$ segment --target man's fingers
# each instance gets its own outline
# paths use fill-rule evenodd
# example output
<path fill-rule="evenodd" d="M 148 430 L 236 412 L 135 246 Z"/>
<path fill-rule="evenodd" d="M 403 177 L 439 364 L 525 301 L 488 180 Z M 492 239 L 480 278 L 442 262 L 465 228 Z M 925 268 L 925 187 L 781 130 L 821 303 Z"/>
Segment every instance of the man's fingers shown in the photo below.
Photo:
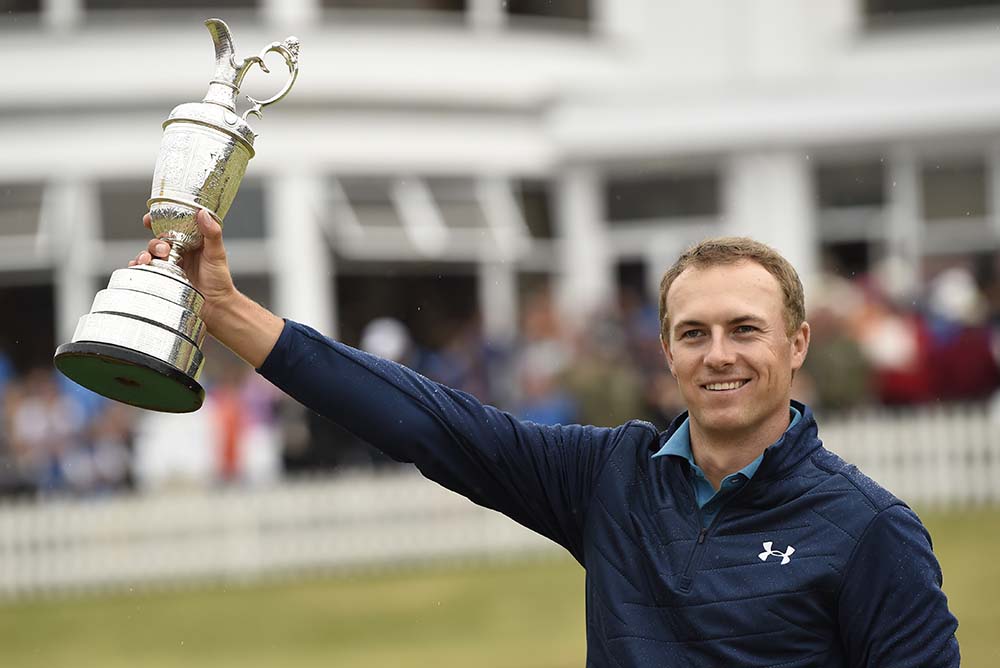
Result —
<path fill-rule="evenodd" d="M 204 252 L 209 258 L 216 259 L 225 259 L 225 252 L 222 240 L 222 229 L 218 222 L 205 210 L 201 208 L 197 215 L 197 221 L 199 229 L 204 239 Z"/>
<path fill-rule="evenodd" d="M 142 251 L 137 255 L 136 259 L 132 261 L 136 264 L 148 264 L 152 261 L 152 256 L 146 251 Z"/>
<path fill-rule="evenodd" d="M 148 242 L 147 250 L 152 257 L 165 258 L 169 255 L 170 247 L 167 242 L 157 239 L 153 239 Z"/>
<path fill-rule="evenodd" d="M 143 217 L 143 224 L 146 228 L 151 230 L 151 216 L 148 212 Z"/>

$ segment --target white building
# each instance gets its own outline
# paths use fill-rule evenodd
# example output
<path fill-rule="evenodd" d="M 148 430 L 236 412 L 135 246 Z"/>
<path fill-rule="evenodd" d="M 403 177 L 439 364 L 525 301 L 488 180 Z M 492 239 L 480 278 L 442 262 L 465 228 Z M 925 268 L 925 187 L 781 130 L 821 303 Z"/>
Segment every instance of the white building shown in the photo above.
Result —
<path fill-rule="evenodd" d="M 218 0 L 208 3 L 173 0 L 0 0 L 0 306 L 5 312 L 0 345 L 41 364 L 72 331 L 109 274 L 141 250 L 147 234 L 140 224 L 164 118 L 175 104 L 201 100 L 213 70 L 212 44 L 200 20 L 216 15 L 230 23 L 241 57 L 291 33 L 302 41 L 301 76 L 289 96 L 252 123 L 261 136 L 243 188 L 227 220 L 228 247 L 239 285 L 280 313 L 352 339 L 371 316 L 424 306 L 429 318 L 478 309 L 493 337 L 509 337 L 516 327 L 519 295 L 540 280 L 550 279 L 567 317 L 580 316 L 612 295 L 620 274 L 651 284 L 682 247 L 710 233 L 746 233 L 776 245 L 808 276 L 830 255 L 850 272 L 892 255 L 902 260 L 902 282 L 916 283 L 924 271 L 973 253 L 989 262 L 1000 235 L 1000 0 Z M 266 94 L 280 85 L 280 65 L 272 77 L 250 75 L 245 92 Z"/>

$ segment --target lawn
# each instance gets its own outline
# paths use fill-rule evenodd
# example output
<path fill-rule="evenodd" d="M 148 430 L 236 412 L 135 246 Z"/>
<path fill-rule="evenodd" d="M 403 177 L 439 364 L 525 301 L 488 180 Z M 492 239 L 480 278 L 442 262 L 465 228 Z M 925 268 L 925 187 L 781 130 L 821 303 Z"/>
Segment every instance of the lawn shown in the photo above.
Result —
<path fill-rule="evenodd" d="M 583 571 L 567 558 L 482 567 L 436 568 L 389 575 L 327 578 L 273 584 L 170 592 L 138 592 L 0 604 L 0 655 L 5 666 L 54 668 L 62 666 L 143 667 L 198 666 L 254 668 L 268 666 L 349 666 L 358 668 L 395 666 L 565 668 L 584 665 Z M 965 513 L 924 513 L 945 572 L 945 589 L 961 625 L 959 633 L 966 668 L 1000 666 L 1000 561 L 1000 512 L 972 511 Z"/>

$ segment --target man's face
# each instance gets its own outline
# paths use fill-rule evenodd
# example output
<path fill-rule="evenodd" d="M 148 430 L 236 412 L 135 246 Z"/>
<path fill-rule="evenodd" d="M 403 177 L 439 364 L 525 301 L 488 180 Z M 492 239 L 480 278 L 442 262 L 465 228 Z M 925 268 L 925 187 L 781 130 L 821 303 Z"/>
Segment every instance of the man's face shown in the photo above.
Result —
<path fill-rule="evenodd" d="M 776 278 L 756 262 L 745 262 L 701 268 L 688 268 L 675 279 L 666 298 L 670 326 L 668 339 L 662 343 L 671 369 L 676 377 L 694 428 L 717 437 L 738 437 L 763 427 L 787 423 L 793 371 L 801 367 L 808 347 L 809 327 L 805 322 L 790 338 L 787 333 L 782 291 Z"/>

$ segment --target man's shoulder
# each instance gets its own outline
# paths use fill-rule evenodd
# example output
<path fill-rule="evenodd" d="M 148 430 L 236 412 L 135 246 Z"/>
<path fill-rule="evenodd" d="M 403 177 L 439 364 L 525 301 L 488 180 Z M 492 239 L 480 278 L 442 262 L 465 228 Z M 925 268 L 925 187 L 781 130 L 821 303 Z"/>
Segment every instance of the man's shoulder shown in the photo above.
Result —
<path fill-rule="evenodd" d="M 844 492 L 841 502 L 861 507 L 868 507 L 874 515 L 892 506 L 904 504 L 899 498 L 864 473 L 854 465 L 846 461 L 838 455 L 824 447 L 819 447 L 809 459 L 810 464 L 833 484 Z"/>

